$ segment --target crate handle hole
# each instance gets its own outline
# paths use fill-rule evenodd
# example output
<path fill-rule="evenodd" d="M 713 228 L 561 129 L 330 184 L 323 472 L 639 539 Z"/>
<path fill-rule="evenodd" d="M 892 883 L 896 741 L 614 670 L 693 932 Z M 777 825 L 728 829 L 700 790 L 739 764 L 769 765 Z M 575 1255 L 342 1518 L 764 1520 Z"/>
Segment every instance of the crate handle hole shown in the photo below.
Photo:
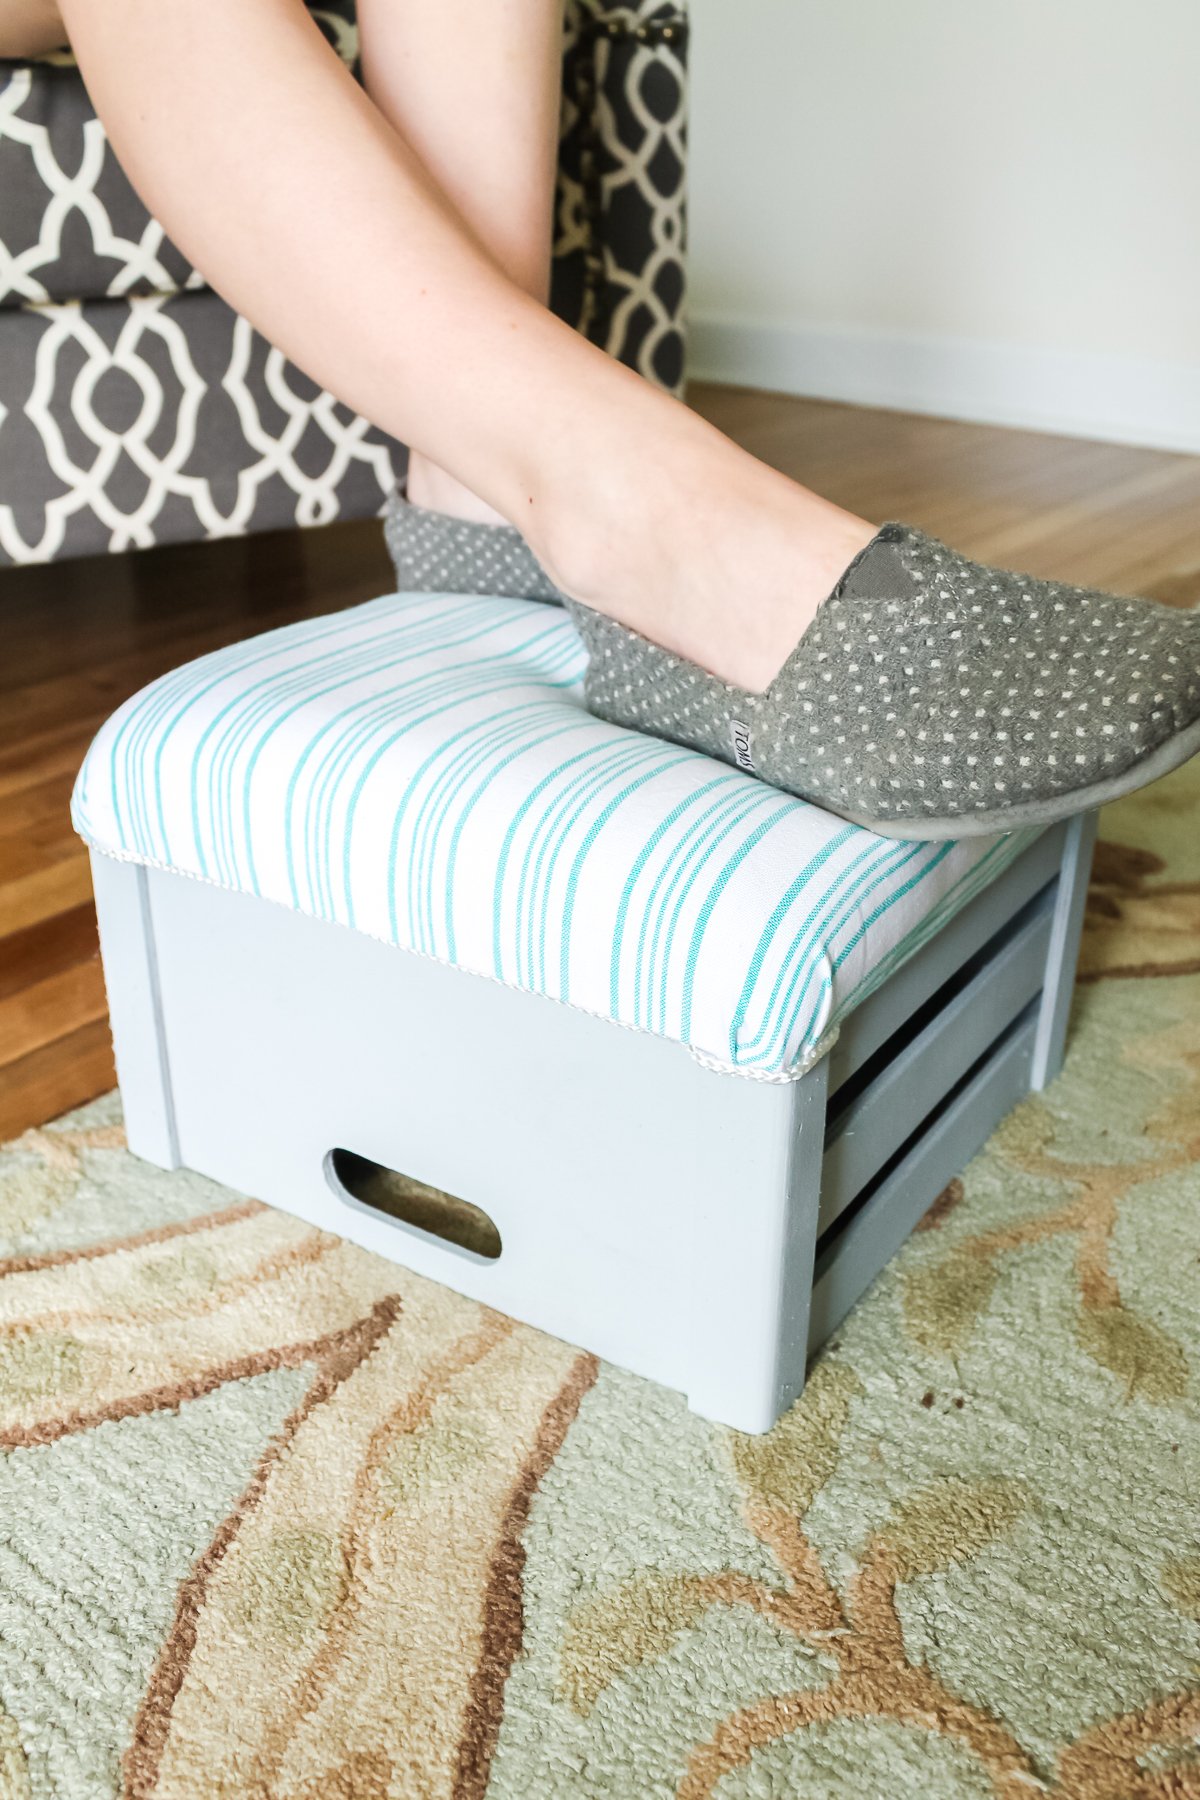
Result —
<path fill-rule="evenodd" d="M 491 1217 L 480 1207 L 352 1151 L 339 1147 L 330 1152 L 326 1162 L 336 1189 L 359 1205 L 473 1256 L 494 1262 L 501 1255 L 502 1243 L 500 1232 Z"/>

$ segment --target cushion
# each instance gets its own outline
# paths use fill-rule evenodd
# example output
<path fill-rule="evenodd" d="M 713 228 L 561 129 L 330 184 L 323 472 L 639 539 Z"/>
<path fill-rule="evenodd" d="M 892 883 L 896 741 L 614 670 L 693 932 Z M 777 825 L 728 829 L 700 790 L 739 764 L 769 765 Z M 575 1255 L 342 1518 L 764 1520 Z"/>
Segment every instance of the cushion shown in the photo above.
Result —
<path fill-rule="evenodd" d="M 700 754 L 593 719 L 581 702 L 585 651 L 568 617 L 556 608 L 513 599 L 403 594 L 284 628 L 208 655 L 159 679 L 123 705 L 96 736 L 75 786 L 75 826 L 95 850 L 234 889 L 684 1045 L 707 1064 L 764 1079 L 794 1079 L 831 1046 L 839 1020 L 1028 845 L 1036 831 L 955 843 L 903 843 L 876 836 Z"/>
<path fill-rule="evenodd" d="M 400 452 L 390 437 L 326 393 L 210 290 L 119 300 L 85 300 L 75 305 L 0 309 L 0 566 L 331 521 L 379 514 L 394 484 Z"/>
<path fill-rule="evenodd" d="M 202 278 L 152 218 L 119 165 L 68 49 L 45 57 L 0 62 L 0 305 L 174 292 L 202 285 Z M 352 65 L 358 52 L 352 0 L 309 0 L 317 25 L 344 60 Z"/>
<path fill-rule="evenodd" d="M 378 512 L 392 484 L 391 441 L 320 389 L 224 306 L 138 198 L 119 166 L 69 52 L 34 60 L 0 60 L 0 567 L 175 541 L 311 524 Z M 649 379 L 676 390 L 682 383 L 687 20 L 675 0 L 567 0 L 551 302 L 554 311 Z M 306 0 L 314 19 L 344 63 L 356 67 L 355 0 Z"/>

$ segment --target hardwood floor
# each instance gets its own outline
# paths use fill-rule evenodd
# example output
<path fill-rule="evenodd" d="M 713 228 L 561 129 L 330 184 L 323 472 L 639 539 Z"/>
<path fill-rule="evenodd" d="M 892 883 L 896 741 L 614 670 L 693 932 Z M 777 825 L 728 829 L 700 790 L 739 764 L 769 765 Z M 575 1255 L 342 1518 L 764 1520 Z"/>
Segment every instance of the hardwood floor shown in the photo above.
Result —
<path fill-rule="evenodd" d="M 363 521 L 334 527 L 0 571 L 0 1142 L 115 1085 L 86 853 L 71 829 L 67 804 L 76 772 L 94 731 L 123 699 L 172 666 L 222 645 L 300 618 L 322 614 L 390 590 L 391 572 L 378 521 Z"/>
<path fill-rule="evenodd" d="M 900 519 L 921 526 L 970 556 L 1035 574 L 1186 605 L 1200 599 L 1200 457 L 1147 450 L 727 388 L 702 387 L 690 396 L 700 411 L 755 454 L 870 520 Z"/>
<path fill-rule="evenodd" d="M 391 571 L 377 521 L 0 571 L 0 1141 L 110 1088 L 114 1077 L 85 852 L 71 831 L 67 808 L 71 785 L 89 740 L 108 713 L 156 674 L 223 644 L 389 591 Z M 762 457 L 868 518 L 915 522 L 973 556 L 1051 576 L 1188 605 L 1200 601 L 1200 459 L 705 385 L 690 396 L 699 410 Z"/>

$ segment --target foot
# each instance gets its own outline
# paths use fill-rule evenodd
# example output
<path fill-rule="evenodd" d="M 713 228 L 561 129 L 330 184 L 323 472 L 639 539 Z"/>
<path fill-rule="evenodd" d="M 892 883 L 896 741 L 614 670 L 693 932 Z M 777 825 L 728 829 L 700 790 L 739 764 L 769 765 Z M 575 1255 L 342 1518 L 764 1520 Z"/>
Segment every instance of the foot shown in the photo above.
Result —
<path fill-rule="evenodd" d="M 502 521 L 495 524 L 466 519 L 446 511 L 416 504 L 398 491 L 390 497 L 384 515 L 385 542 L 393 562 L 398 593 L 480 595 L 559 603 L 563 599 L 516 528 Z"/>
<path fill-rule="evenodd" d="M 953 838 L 1050 823 L 1144 786 L 1200 750 L 1200 618 L 1147 602 L 1039 580 L 973 563 L 914 527 L 889 521 L 852 560 L 765 691 L 718 678 L 702 663 L 663 647 L 590 607 L 567 600 L 589 650 L 585 695 L 590 709 L 608 721 L 702 750 L 856 823 L 899 838 Z"/>
<path fill-rule="evenodd" d="M 752 457 L 690 411 L 646 389 L 638 397 L 653 406 L 653 439 L 632 425 L 620 456 L 599 457 L 583 491 L 576 482 L 518 521 L 540 580 L 529 596 L 547 600 L 567 593 L 722 678 L 752 691 L 765 691 L 850 561 L 874 536 L 876 526 L 805 489 Z M 411 456 L 404 495 L 417 511 L 406 513 L 401 499 L 388 508 L 388 540 L 401 590 L 449 591 L 451 584 L 482 593 L 507 539 L 509 557 L 518 535 L 506 519 L 439 467 L 414 451 Z M 508 581 L 490 591 L 506 594 L 525 592 Z"/>
<path fill-rule="evenodd" d="M 641 630 L 646 636 L 749 690 L 765 690 L 853 556 L 875 536 L 876 527 L 780 476 L 719 438 L 720 468 L 710 472 L 719 489 L 709 504 L 690 505 L 690 496 L 670 502 L 663 482 L 650 507 L 642 505 L 626 532 L 610 532 L 607 552 L 590 575 L 581 552 L 600 509 L 567 526 L 574 535 L 564 557 L 573 596 Z M 393 496 L 385 515 L 385 534 L 400 592 L 456 592 L 561 601 L 565 594 L 515 528 L 479 502 L 456 508 L 469 491 L 422 459 L 413 458 L 404 493 Z M 701 469 L 690 469 L 692 484 L 700 484 Z M 596 499 L 602 502 L 605 483 L 598 478 Z"/>
<path fill-rule="evenodd" d="M 749 691 L 765 692 L 851 560 L 873 537 L 878 527 L 804 488 L 749 455 L 680 406 L 673 434 L 645 451 L 633 440 L 620 468 L 598 467 L 585 496 L 534 511 L 525 528 L 532 546 L 557 588 L 718 677 Z"/>
<path fill-rule="evenodd" d="M 658 467 L 637 470 L 638 445 L 619 466 L 598 467 L 586 499 L 531 513 L 530 536 L 589 646 L 586 701 L 600 717 L 704 751 L 860 824 L 900 838 L 951 838 L 1048 823 L 1145 785 L 1200 750 L 1200 621 L 1154 604 L 1046 582 L 973 563 L 913 527 L 893 522 L 878 529 L 765 468 L 681 411 L 682 433 Z"/>

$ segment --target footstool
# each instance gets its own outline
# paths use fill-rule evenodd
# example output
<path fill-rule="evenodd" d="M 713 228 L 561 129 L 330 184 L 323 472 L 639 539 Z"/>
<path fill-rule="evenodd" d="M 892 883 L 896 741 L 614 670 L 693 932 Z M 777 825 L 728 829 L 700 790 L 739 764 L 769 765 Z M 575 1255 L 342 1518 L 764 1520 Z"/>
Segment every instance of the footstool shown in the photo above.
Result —
<path fill-rule="evenodd" d="M 585 652 L 569 619 L 554 607 L 506 599 L 406 594 L 269 633 L 185 665 L 136 694 L 101 728 L 77 780 L 72 817 L 90 846 L 113 1031 L 131 1149 L 165 1169 L 187 1165 L 684 1393 L 697 1412 L 750 1433 L 767 1430 L 803 1387 L 806 1361 L 1005 1112 L 1060 1067 L 1095 821 L 948 845 L 884 840 L 698 754 L 596 721 L 580 701 Z"/>

